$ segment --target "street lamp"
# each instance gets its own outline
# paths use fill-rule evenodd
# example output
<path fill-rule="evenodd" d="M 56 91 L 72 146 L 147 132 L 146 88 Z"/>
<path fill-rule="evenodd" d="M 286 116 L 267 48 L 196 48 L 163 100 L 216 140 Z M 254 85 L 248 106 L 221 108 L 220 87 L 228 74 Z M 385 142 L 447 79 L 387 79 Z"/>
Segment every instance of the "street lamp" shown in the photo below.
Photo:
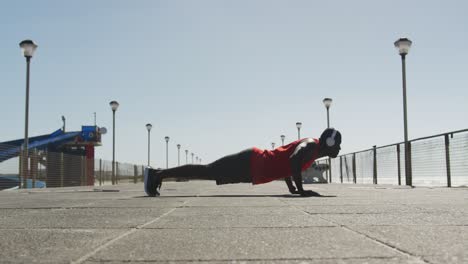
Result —
<path fill-rule="evenodd" d="M 168 143 L 170 138 L 167 136 L 165 137 L 166 145 L 166 168 L 168 168 Z"/>
<path fill-rule="evenodd" d="M 302 126 L 302 123 L 300 122 L 296 122 L 296 126 L 298 131 L 298 139 L 300 139 L 300 130 Z"/>
<path fill-rule="evenodd" d="M 332 99 L 330 98 L 324 98 L 323 101 L 325 108 L 326 106 L 327 114 L 327 128 L 330 128 L 329 113 L 329 109 L 332 103 Z M 326 174 L 327 179 L 330 183 L 332 178 L 331 163 L 331 159 L 329 156 L 328 160 L 329 168 L 326 173 Z"/>
<path fill-rule="evenodd" d="M 25 113 L 25 133 L 23 147 L 24 154 L 23 155 L 23 168 L 22 172 L 23 180 L 23 187 L 26 187 L 26 179 L 28 175 L 29 166 L 28 157 L 28 136 L 29 114 L 29 100 L 30 78 L 30 61 L 33 56 L 37 46 L 32 40 L 23 40 L 19 45 L 26 60 L 27 67 L 26 72 L 26 90 Z M 21 188 L 21 181 L 19 185 Z"/>
<path fill-rule="evenodd" d="M 285 135 L 281 135 L 280 137 L 282 141 L 282 146 L 284 146 Z"/>
<path fill-rule="evenodd" d="M 273 151 L 275 147 L 275 143 L 273 141 L 271 144 L 272 148 Z"/>
<path fill-rule="evenodd" d="M 331 105 L 332 101 L 332 99 L 330 98 L 325 98 L 324 97 L 323 102 L 326 108 L 327 112 L 327 128 L 330 128 L 329 115 L 329 109 Z"/>
<path fill-rule="evenodd" d="M 113 186 L 116 182 L 115 171 L 115 113 L 119 106 L 119 103 L 116 101 L 112 101 L 108 104 L 110 104 L 113 114 L 113 150 L 112 169 L 112 182 Z"/>
<path fill-rule="evenodd" d="M 148 132 L 148 166 L 150 166 L 150 132 L 152 128 L 152 124 L 148 123 L 147 125 L 146 123 L 146 127 Z"/>
<path fill-rule="evenodd" d="M 406 85 L 406 65 L 405 60 L 411 46 L 413 42 L 406 38 L 399 38 L 394 44 L 398 50 L 402 60 L 402 73 L 403 95 L 404 121 L 404 134 L 405 156 L 405 171 L 406 185 L 412 186 L 412 174 L 410 160 L 410 155 L 408 137 L 407 114 L 407 108 Z"/>
<path fill-rule="evenodd" d="M 178 154 L 178 166 L 180 166 L 180 149 L 181 145 L 179 144 L 177 144 Z"/>
<path fill-rule="evenodd" d="M 186 164 L 188 164 L 188 152 L 189 152 L 186 148 L 185 152 L 186 156 Z"/>
<path fill-rule="evenodd" d="M 191 153 L 192 163 L 193 165 L 194 161 L 194 153 Z"/>

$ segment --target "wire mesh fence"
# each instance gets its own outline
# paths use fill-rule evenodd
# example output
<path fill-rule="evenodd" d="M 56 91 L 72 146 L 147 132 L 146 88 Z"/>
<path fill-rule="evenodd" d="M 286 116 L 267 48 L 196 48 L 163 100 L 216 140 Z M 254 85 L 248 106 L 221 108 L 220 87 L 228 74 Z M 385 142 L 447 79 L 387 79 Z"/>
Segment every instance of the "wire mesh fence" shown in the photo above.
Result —
<path fill-rule="evenodd" d="M 144 167 L 140 165 L 116 162 L 113 170 L 112 162 L 100 159 L 88 158 L 83 149 L 76 149 L 67 153 L 37 149 L 29 149 L 27 153 L 16 146 L 11 146 L 2 144 L 0 147 L 0 190 L 22 188 L 33 188 L 83 186 L 108 185 L 123 183 L 137 183 L 143 181 L 143 173 Z"/>
<path fill-rule="evenodd" d="M 331 168 L 327 175 L 328 181 L 336 183 L 381 184 L 408 184 L 414 186 L 468 186 L 468 129 L 467 129 L 411 140 L 408 144 L 408 173 L 406 169 L 405 155 L 406 151 L 404 142 L 381 147 L 375 147 L 371 149 L 353 153 L 341 155 L 335 159 L 331 159 Z M 329 158 L 324 158 L 317 161 L 318 164 L 328 164 Z"/>

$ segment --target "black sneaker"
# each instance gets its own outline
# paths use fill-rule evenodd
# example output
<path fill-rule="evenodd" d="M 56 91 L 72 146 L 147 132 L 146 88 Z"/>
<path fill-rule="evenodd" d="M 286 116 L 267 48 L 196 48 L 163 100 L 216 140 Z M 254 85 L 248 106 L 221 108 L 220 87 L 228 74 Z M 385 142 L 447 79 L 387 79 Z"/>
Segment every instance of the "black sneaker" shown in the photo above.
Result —
<path fill-rule="evenodd" d="M 162 180 L 158 173 L 157 174 L 157 170 L 155 170 L 150 167 L 145 167 L 144 174 L 144 189 L 147 195 L 151 197 L 159 196 L 161 194 L 158 192 L 158 188 L 160 190 L 162 184 Z"/>

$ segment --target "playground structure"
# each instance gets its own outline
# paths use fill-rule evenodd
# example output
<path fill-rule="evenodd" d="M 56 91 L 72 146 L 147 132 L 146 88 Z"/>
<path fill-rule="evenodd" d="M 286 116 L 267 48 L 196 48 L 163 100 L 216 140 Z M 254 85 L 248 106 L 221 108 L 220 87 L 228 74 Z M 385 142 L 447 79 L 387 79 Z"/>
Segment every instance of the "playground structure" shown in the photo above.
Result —
<path fill-rule="evenodd" d="M 47 187 L 83 186 L 83 185 L 94 186 L 94 169 L 95 147 L 101 145 L 101 135 L 106 133 L 105 128 L 100 128 L 96 126 L 82 126 L 81 131 L 65 132 L 61 129 L 57 130 L 50 134 L 33 137 L 29 138 L 28 156 L 28 160 L 25 162 L 22 147 L 25 139 L 21 139 L 0 143 L 0 163 L 16 157 L 20 159 L 16 184 L 10 182 L 10 185 L 15 184 L 20 188 L 26 188 L 29 186 L 28 181 L 32 181 L 32 188 L 36 187 L 34 183 L 37 180 L 43 180 L 47 183 Z M 38 172 L 39 167 L 44 168 L 45 173 L 39 177 Z M 8 178 L 4 177 L 3 181 L 4 185 Z"/>

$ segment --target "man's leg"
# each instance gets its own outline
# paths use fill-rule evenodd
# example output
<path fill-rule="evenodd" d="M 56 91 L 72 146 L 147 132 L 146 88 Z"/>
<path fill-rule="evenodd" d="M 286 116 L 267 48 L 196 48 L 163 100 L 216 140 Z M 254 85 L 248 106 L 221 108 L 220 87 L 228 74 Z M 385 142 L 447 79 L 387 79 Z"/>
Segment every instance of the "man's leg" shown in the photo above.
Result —
<path fill-rule="evenodd" d="M 192 180 L 196 179 L 203 180 L 214 180 L 210 171 L 211 169 L 206 165 L 183 165 L 183 166 L 167 169 L 153 169 L 149 167 L 145 168 L 144 175 L 144 189 L 148 196 L 159 196 L 160 194 L 158 190 L 160 190 L 162 184 L 162 180 L 166 178 L 185 179 Z"/>
<path fill-rule="evenodd" d="M 195 180 L 215 180 L 208 165 L 195 165 L 191 164 L 189 165 L 185 165 L 173 168 L 161 170 L 157 170 L 156 173 L 160 175 L 161 179 L 170 178 L 182 179 Z"/>
<path fill-rule="evenodd" d="M 250 161 L 251 149 L 248 149 L 233 155 L 229 155 L 219 159 L 212 163 L 207 165 L 185 165 L 178 167 L 167 169 L 157 170 L 149 168 L 145 168 L 145 190 L 148 196 L 159 196 L 158 188 L 160 189 L 163 179 L 168 178 L 196 180 L 216 180 L 216 184 L 222 184 L 246 182 L 251 182 L 250 169 Z"/>

